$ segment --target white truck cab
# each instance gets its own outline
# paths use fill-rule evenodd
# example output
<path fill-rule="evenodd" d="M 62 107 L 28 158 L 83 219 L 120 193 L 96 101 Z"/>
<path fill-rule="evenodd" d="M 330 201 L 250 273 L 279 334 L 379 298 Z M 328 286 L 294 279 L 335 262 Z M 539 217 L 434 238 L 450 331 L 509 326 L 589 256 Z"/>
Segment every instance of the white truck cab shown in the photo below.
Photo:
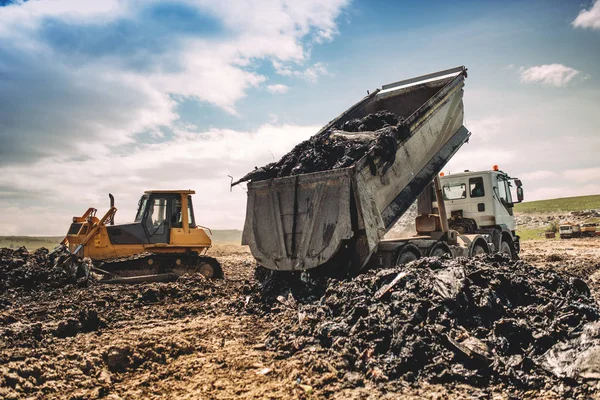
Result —
<path fill-rule="evenodd" d="M 519 237 L 515 233 L 516 228 L 513 212 L 514 204 L 523 201 L 523 190 L 521 181 L 516 178 L 512 178 L 506 173 L 499 170 L 498 166 L 493 166 L 492 170 L 480 171 L 465 171 L 461 173 L 449 174 L 440 173 L 439 182 L 445 210 L 443 214 L 447 216 L 449 229 L 463 235 L 478 234 L 488 235 L 490 244 L 494 251 L 516 254 L 520 251 Z M 434 194 L 427 197 L 432 203 L 430 211 L 434 214 L 441 214 Z"/>
<path fill-rule="evenodd" d="M 514 204 L 523 201 L 523 192 L 520 180 L 510 177 L 495 166 L 492 170 L 482 171 L 466 171 L 462 173 L 441 176 L 440 180 L 447 213 L 451 220 L 450 225 L 460 232 L 467 233 L 473 230 L 500 226 L 514 233 L 516 227 L 513 212 Z M 517 195 L 516 202 L 513 198 L 512 191 L 513 187 Z"/>

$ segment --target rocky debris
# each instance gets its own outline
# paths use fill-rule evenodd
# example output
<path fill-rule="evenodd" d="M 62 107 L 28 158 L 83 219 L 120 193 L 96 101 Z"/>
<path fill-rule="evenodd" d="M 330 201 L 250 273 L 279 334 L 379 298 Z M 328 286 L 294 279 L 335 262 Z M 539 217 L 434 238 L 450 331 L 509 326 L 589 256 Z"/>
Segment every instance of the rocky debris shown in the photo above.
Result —
<path fill-rule="evenodd" d="M 595 218 L 600 217 L 600 212 L 597 210 L 593 209 L 589 209 L 587 210 L 573 211 L 572 210 L 571 215 L 576 217 Z"/>
<path fill-rule="evenodd" d="M 92 266 L 90 259 L 81 260 L 70 254 L 66 246 L 60 246 L 50 253 L 46 248 L 41 248 L 31 253 L 24 247 L 15 250 L 7 248 L 0 249 L 0 293 L 11 288 L 35 289 L 40 287 L 45 288 L 56 288 L 71 284 L 86 285 L 89 281 L 89 272 Z"/>
<path fill-rule="evenodd" d="M 586 223 L 593 222 L 600 214 L 583 211 L 576 211 L 569 213 L 561 212 L 547 213 L 541 213 L 537 214 L 533 213 L 520 213 L 518 211 L 515 215 L 515 224 L 521 229 L 525 228 L 528 229 L 532 229 L 549 228 L 551 224 L 577 224 L 581 225 Z"/>
<path fill-rule="evenodd" d="M 280 324 L 270 332 L 265 345 L 285 357 L 298 353 L 319 368 L 330 364 L 338 374 L 360 373 L 363 378 L 378 382 L 394 380 L 465 383 L 481 387 L 492 384 L 501 384 L 522 390 L 537 389 L 558 383 L 558 378 L 540 366 L 548 360 L 547 352 L 566 339 L 577 340 L 587 323 L 600 319 L 600 311 L 584 281 L 568 274 L 538 269 L 520 261 L 512 261 L 501 254 L 470 259 L 443 260 L 427 257 L 403 267 L 368 272 L 351 280 L 329 279 L 321 299 L 307 301 L 299 296 L 295 297 L 296 307 L 286 306 L 280 317 Z M 568 390 L 585 390 L 575 385 Z M 280 307 L 281 302 L 275 301 L 272 307 Z M 579 348 L 576 342 L 568 348 Z"/>
<path fill-rule="evenodd" d="M 341 125 L 315 135 L 295 147 L 278 161 L 256 169 L 237 181 L 233 185 L 247 181 L 257 181 L 348 167 L 352 165 L 370 151 L 374 150 L 374 156 L 389 159 L 394 158 L 398 143 L 406 138 L 406 133 L 403 129 L 401 118 L 388 111 L 378 111 L 363 118 L 349 120 Z"/>

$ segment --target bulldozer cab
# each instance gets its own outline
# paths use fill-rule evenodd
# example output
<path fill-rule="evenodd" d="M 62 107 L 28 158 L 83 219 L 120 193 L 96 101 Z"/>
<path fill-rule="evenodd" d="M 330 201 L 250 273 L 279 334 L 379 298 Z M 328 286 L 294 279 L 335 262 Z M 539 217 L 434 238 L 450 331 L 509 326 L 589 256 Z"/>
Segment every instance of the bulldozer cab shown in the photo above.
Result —
<path fill-rule="evenodd" d="M 197 225 L 194 214 L 191 195 L 196 193 L 191 190 L 164 190 L 162 191 L 146 191 L 139 200 L 134 222 L 114 225 L 114 216 L 117 210 L 114 204 L 114 199 L 111 195 L 111 207 L 101 219 L 95 217 L 96 208 L 90 208 L 80 217 L 75 217 L 62 244 L 67 245 L 72 253 L 82 257 L 89 257 L 95 262 L 102 263 L 104 273 L 112 273 L 127 264 L 126 270 L 131 268 L 128 264 L 148 262 L 141 267 L 153 266 L 156 272 L 177 267 L 180 272 L 190 266 L 207 269 L 207 264 L 212 272 L 206 274 L 212 276 L 223 275 L 217 261 L 203 255 L 213 244 L 205 229 L 210 233 L 210 229 Z M 204 257 L 210 261 L 203 261 L 198 257 Z"/>
<path fill-rule="evenodd" d="M 169 243 L 169 239 L 171 228 L 180 228 L 186 231 L 196 227 L 193 210 L 191 195 L 194 191 L 180 191 L 176 192 L 166 191 L 147 191 L 140 199 L 138 205 L 138 209 L 134 223 L 141 225 L 148 239 L 148 243 Z"/>

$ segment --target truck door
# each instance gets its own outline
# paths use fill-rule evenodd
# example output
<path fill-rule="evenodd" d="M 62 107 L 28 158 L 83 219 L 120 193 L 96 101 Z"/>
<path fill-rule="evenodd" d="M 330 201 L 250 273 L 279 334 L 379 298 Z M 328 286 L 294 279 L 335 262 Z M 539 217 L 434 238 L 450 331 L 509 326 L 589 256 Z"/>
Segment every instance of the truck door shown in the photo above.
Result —
<path fill-rule="evenodd" d="M 168 202 L 169 198 L 166 196 L 152 196 L 147 207 L 144 224 L 148 237 L 150 243 L 168 243 L 170 230 L 168 214 Z"/>
<path fill-rule="evenodd" d="M 496 185 L 494 188 L 494 192 L 496 199 L 495 206 L 496 214 L 495 216 L 497 224 L 506 226 L 511 231 L 515 230 L 515 227 L 513 213 L 513 205 L 509 182 L 501 175 L 496 175 Z"/>

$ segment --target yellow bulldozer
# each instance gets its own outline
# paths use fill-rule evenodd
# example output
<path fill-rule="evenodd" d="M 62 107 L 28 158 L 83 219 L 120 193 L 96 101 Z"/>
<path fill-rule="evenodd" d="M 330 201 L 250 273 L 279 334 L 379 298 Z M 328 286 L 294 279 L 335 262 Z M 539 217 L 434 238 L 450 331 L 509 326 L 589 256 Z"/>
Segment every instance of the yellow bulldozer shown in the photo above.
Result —
<path fill-rule="evenodd" d="M 96 208 L 90 208 L 80 217 L 74 217 L 68 232 L 62 243 L 69 248 L 70 252 L 79 257 L 89 257 L 93 262 L 95 271 L 105 276 L 103 281 L 109 283 L 133 283 L 172 280 L 185 273 L 199 273 L 208 278 L 223 278 L 223 271 L 218 261 L 214 258 L 206 256 L 206 251 L 212 246 L 212 242 L 205 229 L 212 233 L 209 229 L 196 224 L 192 202 L 193 190 L 155 190 L 144 192 L 138 203 L 138 209 L 133 223 L 113 224 L 117 209 L 114 204 L 114 197 L 110 194 L 110 208 L 102 218 L 96 217 Z"/>

